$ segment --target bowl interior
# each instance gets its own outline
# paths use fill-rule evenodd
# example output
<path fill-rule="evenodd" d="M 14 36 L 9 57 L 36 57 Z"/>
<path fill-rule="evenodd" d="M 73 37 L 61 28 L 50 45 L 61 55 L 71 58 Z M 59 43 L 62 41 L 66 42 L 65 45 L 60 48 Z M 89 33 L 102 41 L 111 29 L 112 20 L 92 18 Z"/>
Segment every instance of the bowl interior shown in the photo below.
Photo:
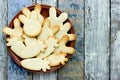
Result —
<path fill-rule="evenodd" d="M 15 54 L 10 48 L 11 47 L 7 47 L 8 52 L 12 58 L 20 67 L 25 68 L 23 67 L 22 67 L 20 63 L 22 59 L 16 55 Z M 49 8 L 52 6 L 45 5 L 41 5 L 42 8 L 41 13 L 44 17 L 45 18 L 47 18 L 49 15 Z M 21 11 L 16 14 L 18 15 L 15 15 L 15 16 L 12 20 L 9 25 L 10 28 L 13 28 L 13 22 L 16 17 L 17 19 L 19 15 L 23 13 Z M 56 70 L 63 66 L 63 65 L 60 64 L 60 65 L 52 67 L 50 68 L 52 69 L 45 71 L 47 72 L 51 72 Z M 75 47 L 74 46 L 75 41 L 69 41 L 67 44 L 67 46 Z M 59 16 L 62 12 L 56 8 L 57 12 L 57 16 Z M 33 70 L 31 70 L 25 69 L 31 72 L 42 72 L 42 70 L 37 71 Z M 73 27 L 73 25 L 68 33 L 74 33 Z M 33 10 L 35 5 L 33 5 L 27 8 L 31 9 L 29 10 Z M 66 22 L 70 22 L 71 24 L 72 26 L 72 24 L 68 18 L 66 21 Z M 70 55 L 65 56 L 69 59 L 71 55 Z M 7 34 L 7 39 L 9 37 Z"/>

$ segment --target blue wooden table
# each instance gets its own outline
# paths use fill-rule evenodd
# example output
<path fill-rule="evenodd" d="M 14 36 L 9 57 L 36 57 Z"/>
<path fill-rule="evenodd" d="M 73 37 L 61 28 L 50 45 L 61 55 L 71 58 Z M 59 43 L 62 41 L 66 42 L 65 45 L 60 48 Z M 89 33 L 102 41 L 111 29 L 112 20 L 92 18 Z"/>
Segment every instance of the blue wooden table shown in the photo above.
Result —
<path fill-rule="evenodd" d="M 120 0 L 0 0 L 0 52 L 0 80 L 120 80 Z M 19 67 L 11 58 L 8 54 L 6 48 L 5 40 L 5 36 L 2 32 L 3 27 L 8 25 L 15 14 L 20 11 L 22 7 L 24 7 L 29 6 L 33 4 L 38 4 L 47 4 L 49 5 L 58 7 L 59 9 L 68 13 L 69 17 L 72 22 L 74 26 L 75 32 L 77 36 L 76 44 L 75 46 L 76 50 L 76 54 L 73 55 L 65 66 L 58 70 L 54 72 L 48 73 L 31 73 Z"/>

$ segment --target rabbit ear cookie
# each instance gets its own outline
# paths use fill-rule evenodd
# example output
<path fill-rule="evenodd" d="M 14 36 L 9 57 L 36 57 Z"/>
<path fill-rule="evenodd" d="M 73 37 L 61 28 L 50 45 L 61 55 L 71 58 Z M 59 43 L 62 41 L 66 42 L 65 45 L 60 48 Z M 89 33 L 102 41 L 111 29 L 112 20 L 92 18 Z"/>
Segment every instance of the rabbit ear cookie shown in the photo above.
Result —
<path fill-rule="evenodd" d="M 31 11 L 27 8 L 23 8 L 22 11 L 23 14 L 19 15 L 19 18 L 20 20 L 23 24 L 23 30 L 25 34 L 29 36 L 34 37 L 40 34 L 42 28 L 42 24 L 44 19 L 42 15 L 40 14 L 41 10 L 41 6 L 39 5 L 35 5 L 35 7 L 33 11 Z"/>
<path fill-rule="evenodd" d="M 44 19 L 44 18 L 40 13 L 42 8 L 38 3 L 36 6 L 35 4 L 34 11 L 38 12 L 37 13 L 37 20 L 40 22 L 38 23 L 43 23 Z"/>
<path fill-rule="evenodd" d="M 40 34 L 41 30 L 42 23 L 40 23 L 37 19 L 37 12 L 33 11 L 32 10 L 30 17 L 31 18 L 29 18 L 22 14 L 19 16 L 20 21 L 23 23 L 23 30 L 25 34 L 29 36 L 34 37 Z"/>
<path fill-rule="evenodd" d="M 56 13 L 56 9 L 53 7 L 52 6 L 49 10 L 49 15 L 48 19 L 50 20 L 50 26 L 51 28 L 56 25 L 61 26 L 63 26 L 63 22 L 65 22 L 67 20 L 68 16 L 67 12 L 66 14 L 65 12 L 60 14 L 61 15 L 57 17 Z"/>
<path fill-rule="evenodd" d="M 30 18 L 31 12 L 28 8 L 24 7 L 23 9 L 22 7 L 22 11 L 23 15 L 24 15 L 28 18 Z"/>
<path fill-rule="evenodd" d="M 3 30 L 3 32 L 11 37 L 16 37 L 20 39 L 22 42 L 23 40 L 21 36 L 23 35 L 23 30 L 20 24 L 20 22 L 17 17 L 16 19 L 15 17 L 14 22 L 14 28 L 12 29 L 8 27 L 4 27 Z"/>

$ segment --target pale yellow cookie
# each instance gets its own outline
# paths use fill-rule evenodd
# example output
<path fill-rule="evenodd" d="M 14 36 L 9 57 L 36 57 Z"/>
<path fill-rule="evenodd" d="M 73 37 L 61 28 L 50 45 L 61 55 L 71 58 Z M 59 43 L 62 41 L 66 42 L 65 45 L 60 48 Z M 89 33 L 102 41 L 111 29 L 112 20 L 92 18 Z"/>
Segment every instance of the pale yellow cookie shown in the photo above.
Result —
<path fill-rule="evenodd" d="M 45 42 L 48 38 L 49 37 L 54 36 L 55 33 L 59 31 L 59 26 L 55 25 L 57 26 L 54 26 L 51 30 L 50 27 L 50 21 L 47 19 L 46 19 L 43 24 L 43 27 L 41 32 L 38 37 L 39 40 L 44 40 Z"/>
<path fill-rule="evenodd" d="M 60 31 L 56 33 L 56 38 L 60 39 L 65 35 L 67 35 L 69 37 L 69 41 L 72 41 L 76 39 L 76 35 L 74 34 L 70 34 L 66 33 L 70 30 L 71 26 L 71 24 L 68 22 L 64 24 L 63 27 L 60 27 Z"/>
<path fill-rule="evenodd" d="M 22 26 L 21 28 L 20 22 L 16 17 L 14 20 L 14 28 L 12 29 L 8 27 L 5 27 L 3 28 L 3 32 L 8 35 L 10 35 L 10 39 L 12 37 L 16 37 L 20 39 L 22 41 L 23 41 L 22 37 L 21 37 L 23 33 Z"/>
<path fill-rule="evenodd" d="M 44 17 L 40 14 L 41 10 L 41 7 L 39 4 L 35 5 L 33 12 L 34 10 L 37 14 L 37 20 L 41 23 L 43 23 Z M 28 8 L 27 9 L 26 7 L 22 9 L 22 13 L 28 18 L 30 18 L 31 12 Z"/>
<path fill-rule="evenodd" d="M 41 71 L 45 72 L 50 69 L 49 62 L 49 61 L 45 59 L 43 60 L 40 58 L 33 58 L 31 59 L 26 59 L 21 61 L 21 65 L 25 68 L 31 70 L 43 70 Z"/>
<path fill-rule="evenodd" d="M 40 23 L 37 19 L 37 12 L 36 11 L 32 11 L 30 17 L 31 18 L 29 18 L 22 14 L 20 15 L 19 16 L 20 21 L 24 24 L 23 26 L 23 30 L 25 34 L 29 36 L 34 37 L 40 34 L 41 30 L 42 23 Z"/>
<path fill-rule="evenodd" d="M 67 47 L 66 44 L 68 42 L 69 38 L 67 35 L 64 35 L 58 44 L 58 45 L 57 49 L 56 47 L 53 53 L 57 53 L 64 52 L 68 54 L 72 54 L 75 53 L 75 49 L 72 47 Z"/>
<path fill-rule="evenodd" d="M 50 55 L 58 45 L 58 40 L 53 37 L 50 37 L 46 42 L 47 47 L 45 51 L 46 52 L 42 52 L 36 57 L 44 58 Z"/>
<path fill-rule="evenodd" d="M 31 12 L 27 7 L 23 7 L 25 8 L 22 8 L 22 13 L 28 18 L 30 18 Z"/>
<path fill-rule="evenodd" d="M 59 15 L 61 16 L 57 17 L 56 13 L 56 9 L 53 7 L 52 6 L 49 10 L 49 15 L 48 19 L 50 20 L 50 28 L 54 27 L 53 26 L 57 25 L 61 27 L 63 26 L 63 22 L 67 20 L 68 16 L 68 14 L 64 12 Z"/>
<path fill-rule="evenodd" d="M 37 20 L 41 23 L 43 23 L 44 19 L 44 18 L 40 13 L 42 8 L 41 7 L 38 3 L 36 6 L 35 4 L 34 11 L 38 12 L 37 13 Z"/>
<path fill-rule="evenodd" d="M 50 66 L 56 66 L 60 64 L 64 65 L 66 61 L 67 63 L 68 59 L 66 57 L 67 54 L 63 52 L 59 53 L 57 53 L 51 54 L 51 55 L 47 57 L 48 61 L 50 61 Z"/>
<path fill-rule="evenodd" d="M 36 40 L 38 41 L 34 43 L 29 44 L 31 45 L 26 46 L 24 50 L 22 51 L 20 56 L 23 58 L 31 58 L 36 56 L 42 51 L 43 52 L 45 50 L 46 46 L 43 41 Z"/>
<path fill-rule="evenodd" d="M 45 51 L 46 46 L 43 41 L 41 41 L 37 40 L 36 42 L 32 42 L 32 43 L 26 46 L 24 45 L 22 41 L 17 38 L 13 37 L 14 38 L 8 38 L 7 41 L 8 41 L 7 46 L 10 46 L 11 49 L 15 54 L 24 59 L 25 58 L 29 58 L 37 56 L 39 53 Z"/>
<path fill-rule="evenodd" d="M 37 39 L 33 37 L 30 37 L 24 34 L 24 35 L 21 36 L 24 38 L 24 42 L 26 46 L 31 45 L 29 44 L 33 43 L 37 42 Z"/>
<path fill-rule="evenodd" d="M 17 38 L 13 37 L 11 38 L 7 38 L 8 43 L 5 45 L 10 46 L 11 50 L 18 56 L 21 57 L 21 53 L 25 48 L 25 46 L 22 41 Z"/>

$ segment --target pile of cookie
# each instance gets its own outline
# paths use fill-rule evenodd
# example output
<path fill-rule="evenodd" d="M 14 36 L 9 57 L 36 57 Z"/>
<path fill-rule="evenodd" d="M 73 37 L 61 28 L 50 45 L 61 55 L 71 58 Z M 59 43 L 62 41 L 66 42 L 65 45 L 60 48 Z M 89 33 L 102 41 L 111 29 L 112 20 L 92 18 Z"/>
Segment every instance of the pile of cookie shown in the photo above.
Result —
<path fill-rule="evenodd" d="M 66 59 L 67 54 L 71 54 L 75 53 L 75 49 L 72 47 L 65 46 L 68 41 L 73 41 L 76 39 L 76 35 L 74 34 L 68 34 L 69 29 L 70 31 L 71 25 L 69 22 L 64 22 L 67 20 L 68 16 L 68 14 L 64 12 L 60 14 L 61 15 L 57 17 L 56 9 L 53 7 L 52 6 L 49 10 L 49 17 L 45 18 L 44 16 L 40 14 L 41 10 L 42 10 L 41 5 L 37 4 L 36 6 L 35 4 L 34 10 L 31 11 L 27 8 L 23 8 L 22 10 L 22 14 L 19 15 L 19 17 L 14 19 L 14 26 L 13 28 L 5 27 L 3 28 L 3 32 L 8 35 L 11 36 L 5 40 L 7 40 L 7 44 L 6 44 L 15 54 L 21 58 L 22 58 L 21 65 L 25 68 L 31 70 L 37 70 L 35 71 L 41 70 L 44 72 L 45 72 L 50 69 L 51 69 L 52 66 L 56 66 L 60 64 L 64 65 L 68 60 L 67 57 Z"/>

